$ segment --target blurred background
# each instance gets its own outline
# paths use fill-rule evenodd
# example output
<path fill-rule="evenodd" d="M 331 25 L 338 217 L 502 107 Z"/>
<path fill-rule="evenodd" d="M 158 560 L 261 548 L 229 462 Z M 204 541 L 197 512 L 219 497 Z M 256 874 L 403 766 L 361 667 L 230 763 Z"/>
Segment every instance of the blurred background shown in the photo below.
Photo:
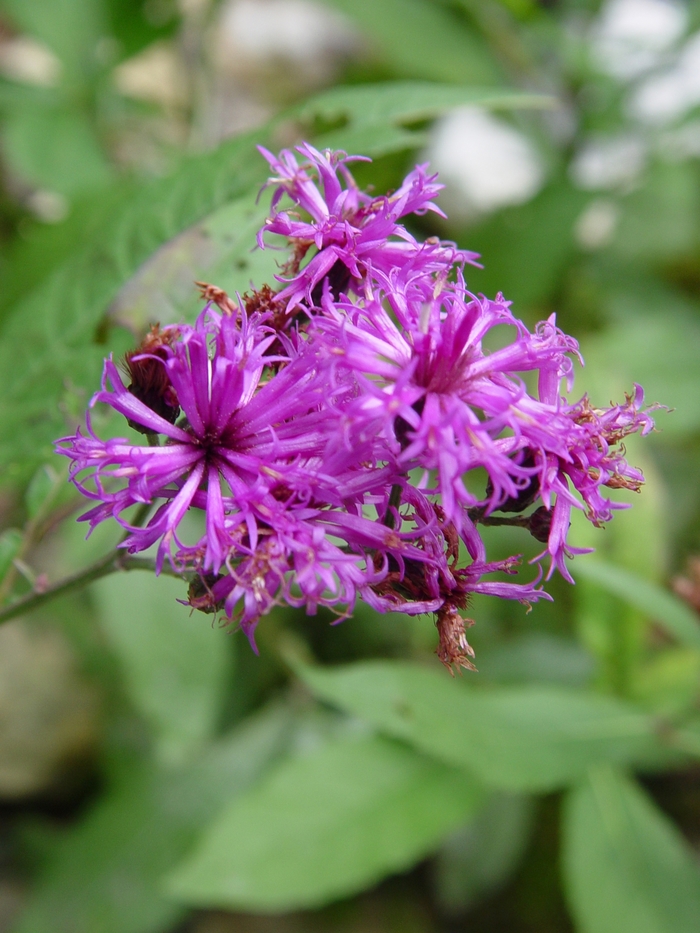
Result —
<path fill-rule="evenodd" d="M 621 699 L 664 728 L 693 727 L 700 703 L 700 641 L 675 634 L 700 610 L 700 3 L 674 0 L 64 0 L 1 0 L 0 16 L 0 343 L 4 343 L 0 505 L 0 597 L 9 599 L 90 564 L 117 542 L 116 533 L 101 529 L 86 543 L 74 519 L 78 508 L 50 442 L 78 418 L 96 384 L 102 356 L 127 350 L 149 322 L 191 319 L 198 307 L 197 278 L 234 290 L 272 280 L 276 256 L 249 252 L 267 207 L 254 201 L 266 169 L 246 139 L 278 149 L 308 135 L 372 153 L 374 162 L 356 167 L 358 180 L 379 193 L 394 188 L 416 161 L 429 161 L 446 187 L 439 200 L 449 219 L 418 218 L 415 232 L 444 237 L 481 254 L 484 270 L 469 270 L 469 287 L 492 297 L 501 290 L 529 327 L 556 311 L 559 326 L 579 339 L 585 361 L 574 392 L 607 405 L 641 382 L 650 401 L 664 403 L 655 435 L 629 444 L 629 459 L 644 469 L 648 485 L 604 532 L 576 525 L 577 545 L 595 547 L 598 572 L 582 573 L 575 589 L 553 580 L 554 602 L 525 609 L 478 597 L 470 608 L 479 671 L 454 689 L 559 688 Z M 307 830 L 280 829 L 276 806 L 292 807 L 304 767 L 335 741 L 368 733 L 366 722 L 321 703 L 289 671 L 274 644 L 283 630 L 326 665 L 376 658 L 409 659 L 439 668 L 431 619 L 378 616 L 363 608 L 339 627 L 283 609 L 261 623 L 259 658 L 241 636 L 221 631 L 175 602 L 184 596 L 180 582 L 135 573 L 110 577 L 0 628 L 0 930 L 27 933 L 458 933 L 612 933 L 698 930 L 700 913 L 673 921 L 681 894 L 667 881 L 665 909 L 640 923 L 623 901 L 644 898 L 663 874 L 651 860 L 634 884 L 623 879 L 603 904 L 594 865 L 625 861 L 621 848 L 577 860 L 571 810 L 562 844 L 561 787 L 491 788 L 474 809 L 344 884 L 322 886 L 325 863 L 343 861 L 344 803 L 318 858 L 318 891 L 275 900 L 276 872 L 291 872 L 311 841 Z M 695 861 L 700 840 L 700 766 L 682 755 L 641 771 L 640 784 L 670 840 L 661 870 L 682 857 L 691 907 L 700 897 Z M 168 880 L 199 846 L 219 846 L 218 865 L 261 862 L 246 889 L 212 883 L 185 897 Z M 411 80 L 399 120 L 370 120 L 371 98 L 344 116 L 341 104 L 310 104 L 340 86 L 357 90 Z M 237 799 L 236 822 L 260 843 L 255 851 L 212 839 L 220 814 Z M 493 528 L 489 541 L 494 554 L 536 553 L 517 529 Z M 443 104 L 412 108 L 410 88 L 442 88 Z M 370 864 L 372 808 L 352 817 L 370 827 L 359 862 Z"/>

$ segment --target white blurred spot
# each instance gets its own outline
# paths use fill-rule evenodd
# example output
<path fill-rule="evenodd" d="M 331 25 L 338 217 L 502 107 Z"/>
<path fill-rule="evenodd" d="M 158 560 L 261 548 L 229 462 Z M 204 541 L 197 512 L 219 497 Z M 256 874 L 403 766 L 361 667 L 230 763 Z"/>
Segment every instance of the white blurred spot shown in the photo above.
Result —
<path fill-rule="evenodd" d="M 26 206 L 38 219 L 46 223 L 58 223 L 65 219 L 69 211 L 69 202 L 61 193 L 40 189 L 31 193 L 26 200 Z"/>
<path fill-rule="evenodd" d="M 575 156 L 570 170 L 573 181 L 579 187 L 587 190 L 608 189 L 629 185 L 637 179 L 644 167 L 646 156 L 646 149 L 642 140 L 636 136 L 624 134 L 616 136 L 589 140 Z"/>
<path fill-rule="evenodd" d="M 632 115 L 650 124 L 660 124 L 669 122 L 682 116 L 700 102 L 700 33 L 695 33 L 688 41 L 682 49 L 675 65 L 666 71 L 648 78 L 632 97 L 629 108 Z"/>
<path fill-rule="evenodd" d="M 608 244 L 612 238 L 619 219 L 619 208 L 614 202 L 601 198 L 591 202 L 577 220 L 574 229 L 574 233 L 576 240 L 581 247 L 587 250 L 593 250 L 598 249 Z"/>
<path fill-rule="evenodd" d="M 351 51 L 356 43 L 355 31 L 350 27 L 346 19 L 324 5 L 306 0 L 235 0 L 224 5 L 219 26 L 223 32 L 222 38 L 226 43 L 243 51 L 247 57 L 254 58 L 283 57 L 306 65 L 316 56 L 325 56 L 329 53 Z"/>
<path fill-rule="evenodd" d="M 490 212 L 502 207 L 527 202 L 540 188 L 544 179 L 544 168 L 539 154 L 526 136 L 505 122 L 478 108 L 466 107 L 454 110 L 435 124 L 427 154 L 432 167 L 439 172 L 441 180 L 447 187 L 440 200 L 451 215 L 458 219 Z"/>
<path fill-rule="evenodd" d="M 0 42 L 0 73 L 5 77 L 18 82 L 44 87 L 51 87 L 56 85 L 60 77 L 61 67 L 60 62 L 47 46 L 29 37 L 17 37 L 12 39 Z"/>
<path fill-rule="evenodd" d="M 115 68 L 113 74 L 117 89 L 125 96 L 169 106 L 181 105 L 187 102 L 188 92 L 184 68 L 173 45 L 166 42 L 156 42 Z"/>
<path fill-rule="evenodd" d="M 592 47 L 594 57 L 603 71 L 622 80 L 637 77 L 660 63 L 664 54 L 684 33 L 688 20 L 687 6 L 679 0 L 608 0 L 593 30 Z"/>
<path fill-rule="evenodd" d="M 662 134 L 659 139 L 659 151 L 664 158 L 670 161 L 681 161 L 689 157 L 700 157 L 700 120 L 693 120 L 676 129 L 670 130 Z"/>

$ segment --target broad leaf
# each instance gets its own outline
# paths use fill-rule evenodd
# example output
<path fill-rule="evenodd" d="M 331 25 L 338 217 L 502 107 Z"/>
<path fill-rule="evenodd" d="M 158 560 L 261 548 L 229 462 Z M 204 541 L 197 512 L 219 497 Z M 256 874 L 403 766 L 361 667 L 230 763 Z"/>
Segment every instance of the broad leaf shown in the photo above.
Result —
<path fill-rule="evenodd" d="M 237 908 L 254 911 L 278 911 L 315 906 L 355 893 L 391 873 L 407 869 L 433 850 L 448 831 L 467 818 L 477 805 L 482 792 L 463 773 L 426 758 L 402 746 L 376 737 L 356 737 L 329 743 L 303 758 L 287 761 L 257 787 L 235 801 L 214 822 L 196 852 L 171 878 L 167 889 L 188 904 Z"/>
<path fill-rule="evenodd" d="M 700 648 L 700 621 L 694 612 L 679 599 L 659 586 L 624 569 L 613 565 L 595 562 L 588 559 L 576 563 L 576 574 L 586 580 L 596 584 L 606 591 L 615 595 L 640 610 L 648 617 L 656 621 L 681 643 L 696 648 Z"/>
<path fill-rule="evenodd" d="M 147 572 L 133 572 L 126 577 L 116 574 L 99 581 L 95 586 L 101 624 L 123 668 L 125 686 L 131 700 L 152 727 L 160 756 L 166 761 L 180 761 L 203 745 L 214 733 L 218 722 L 226 679 L 230 674 L 233 640 L 222 630 L 213 630 L 208 619 L 178 603 L 185 595 L 186 583 L 169 577 L 158 578 Z"/>
<path fill-rule="evenodd" d="M 595 769 L 582 784 L 571 791 L 564 810 L 563 866 L 568 899 L 580 933 L 695 933 L 700 927 L 700 875 L 695 854 L 676 828 L 636 784 L 614 770 Z"/>
<path fill-rule="evenodd" d="M 174 925 L 184 912 L 180 905 L 162 895 L 160 878 L 190 849 L 198 831 L 226 801 L 245 790 L 257 778 L 282 747 L 290 725 L 290 717 L 281 708 L 271 708 L 248 721 L 184 769 L 159 767 L 147 762 L 130 769 L 127 775 L 106 793 L 85 818 L 50 845 L 44 855 L 45 868 L 30 893 L 14 931 L 18 933 L 157 933 Z"/>
<path fill-rule="evenodd" d="M 463 827 L 447 839 L 437 854 L 434 867 L 434 882 L 437 899 L 444 912 L 458 914 L 464 913 L 473 903 L 501 887 L 516 868 L 525 850 L 534 821 L 534 802 L 531 798 L 504 794 L 494 794 L 480 811 Z"/>
<path fill-rule="evenodd" d="M 331 669 L 304 667 L 298 671 L 317 696 L 368 721 L 385 732 L 404 739 L 445 762 L 465 767 L 482 781 L 500 789 L 522 791 L 548 791 L 576 780 L 589 766 L 599 762 L 650 763 L 663 754 L 652 719 L 631 706 L 614 699 L 570 689 L 539 686 L 483 690 L 465 688 L 439 670 L 434 671 L 404 662 L 369 662 Z"/>
<path fill-rule="evenodd" d="M 428 137 L 423 129 L 415 129 L 415 125 L 435 118 L 453 108 L 466 105 L 483 107 L 488 109 L 539 108 L 551 106 L 554 100 L 546 95 L 531 94 L 500 88 L 479 88 L 413 81 L 397 82 L 380 85 L 364 85 L 333 88 L 299 107 L 298 112 L 301 119 L 310 124 L 314 119 L 332 124 L 342 120 L 348 123 L 343 128 L 325 132 L 314 141 L 320 147 L 342 148 L 349 152 L 377 156 L 389 152 L 423 145 Z"/>

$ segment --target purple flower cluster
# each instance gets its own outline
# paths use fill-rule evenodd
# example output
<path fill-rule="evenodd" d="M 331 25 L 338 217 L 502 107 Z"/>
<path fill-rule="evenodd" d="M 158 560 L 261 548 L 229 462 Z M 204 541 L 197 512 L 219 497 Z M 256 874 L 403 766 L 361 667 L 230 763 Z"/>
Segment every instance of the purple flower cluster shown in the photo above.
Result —
<path fill-rule="evenodd" d="M 473 667 L 462 612 L 473 592 L 528 602 L 548 597 L 537 578 L 524 584 L 488 579 L 493 573 L 515 574 L 518 558 L 489 562 L 478 525 L 515 523 L 544 544 L 548 579 L 556 568 L 571 582 L 566 559 L 581 550 L 567 545 L 571 508 L 581 509 L 596 526 L 608 521 L 620 503 L 611 501 L 604 488 L 638 489 L 644 477 L 624 460 L 624 437 L 654 428 L 639 387 L 623 405 L 597 410 L 585 399 L 570 405 L 561 394 L 562 380 L 571 392 L 577 342 L 557 328 L 554 315 L 530 333 L 500 294 L 493 300 L 468 292 L 463 269 L 478 257 L 435 238 L 420 243 L 400 222 L 407 215 L 439 210 L 433 201 L 442 186 L 419 165 L 390 196 L 370 197 L 356 186 L 345 154 L 301 146 L 278 157 L 261 149 L 272 169 L 272 212 L 257 240 L 263 249 L 267 231 L 287 238 L 291 255 L 276 284 L 233 300 L 211 285 L 204 289 L 208 302 L 194 326 L 155 327 L 121 368 L 106 360 L 102 388 L 91 401 L 110 406 L 149 439 L 147 445 L 123 438 L 100 439 L 90 426 L 59 442 L 58 450 L 71 459 L 71 480 L 96 506 L 80 518 L 93 526 L 113 517 L 128 531 L 123 544 L 131 554 L 155 547 L 158 572 L 166 562 L 190 578 L 189 603 L 200 610 L 222 611 L 254 640 L 255 624 L 276 604 L 333 607 L 341 619 L 349 615 L 359 597 L 381 612 L 434 613 L 440 637 L 438 656 L 447 666 Z M 187 513 L 204 516 L 199 539 L 192 545 L 183 541 Z M 133 524 L 134 506 L 152 507 L 145 525 Z M 512 339 L 500 349 L 488 350 L 497 327 L 501 346 L 505 326 Z M 528 391 L 524 373 L 536 372 L 537 393 Z"/>

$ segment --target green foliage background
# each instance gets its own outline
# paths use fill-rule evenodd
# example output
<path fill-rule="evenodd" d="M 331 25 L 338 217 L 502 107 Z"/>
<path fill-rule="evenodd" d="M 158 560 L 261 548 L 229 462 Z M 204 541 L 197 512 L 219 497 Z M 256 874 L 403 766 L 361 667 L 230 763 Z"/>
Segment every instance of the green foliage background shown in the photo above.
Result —
<path fill-rule="evenodd" d="M 98 383 L 104 355 L 123 353 L 149 321 L 192 319 L 199 307 L 193 279 L 212 281 L 231 292 L 273 279 L 276 253 L 250 252 L 267 207 L 256 195 L 267 174 L 256 144 L 276 149 L 302 139 L 373 156 L 356 174 L 379 191 L 394 188 L 425 147 L 433 120 L 464 103 L 497 110 L 537 142 L 547 164 L 547 182 L 529 202 L 457 227 L 423 219 L 420 234 L 448 236 L 481 253 L 486 268 L 469 272 L 473 291 L 504 292 L 528 326 L 556 311 L 561 328 L 579 338 L 586 362 L 576 388 L 604 404 L 638 383 L 673 412 L 659 414 L 659 432 L 628 451 L 647 474 L 647 487 L 604 533 L 576 524 L 577 544 L 598 549 L 574 564 L 575 589 L 554 580 L 555 602 L 524 610 L 477 597 L 471 608 L 479 673 L 452 680 L 434 659 L 435 634 L 430 618 L 379 617 L 364 607 L 340 627 L 284 609 L 261 622 L 259 658 L 239 635 L 220 632 L 179 605 L 181 583 L 139 572 L 113 576 L 57 600 L 16 625 L 61 635 L 73 654 L 76 678 L 91 689 L 91 738 L 41 787 L 5 796 L 0 881 L 15 897 L 0 928 L 25 933 L 165 933 L 169 931 L 502 931 L 516 933 L 689 933 L 700 930 L 700 715 L 700 624 L 696 610 L 673 594 L 671 583 L 700 547 L 700 161 L 666 150 L 648 130 L 649 158 L 637 183 L 605 195 L 619 220 L 604 248 L 583 248 L 576 224 L 600 195 L 575 187 L 569 170 L 576 150 L 589 136 L 630 130 L 621 86 L 598 71 L 583 38 L 599 7 L 595 0 L 327 0 L 365 36 L 365 50 L 310 95 L 278 78 L 270 121 L 211 146 L 199 134 L 207 44 L 217 5 L 126 0 L 2 0 L 0 38 L 23 35 L 44 43 L 59 64 L 60 77 L 49 87 L 0 76 L 2 166 L 0 308 L 0 594 L 9 603 L 37 585 L 36 573 L 57 579 L 101 557 L 117 540 L 107 529 L 84 543 L 53 440 L 71 429 Z M 156 41 L 191 48 L 188 97 L 173 117 L 181 136 L 158 143 L 158 168 L 118 158 L 125 129 L 147 137 L 160 105 L 127 99 L 114 88 L 115 68 Z M 493 529 L 493 552 L 532 554 L 516 529 Z M 550 129 L 563 112 L 572 125 L 567 137 Z M 690 30 L 700 26 L 700 4 L 689 4 Z M 59 204 L 61 218 L 36 208 Z"/>

